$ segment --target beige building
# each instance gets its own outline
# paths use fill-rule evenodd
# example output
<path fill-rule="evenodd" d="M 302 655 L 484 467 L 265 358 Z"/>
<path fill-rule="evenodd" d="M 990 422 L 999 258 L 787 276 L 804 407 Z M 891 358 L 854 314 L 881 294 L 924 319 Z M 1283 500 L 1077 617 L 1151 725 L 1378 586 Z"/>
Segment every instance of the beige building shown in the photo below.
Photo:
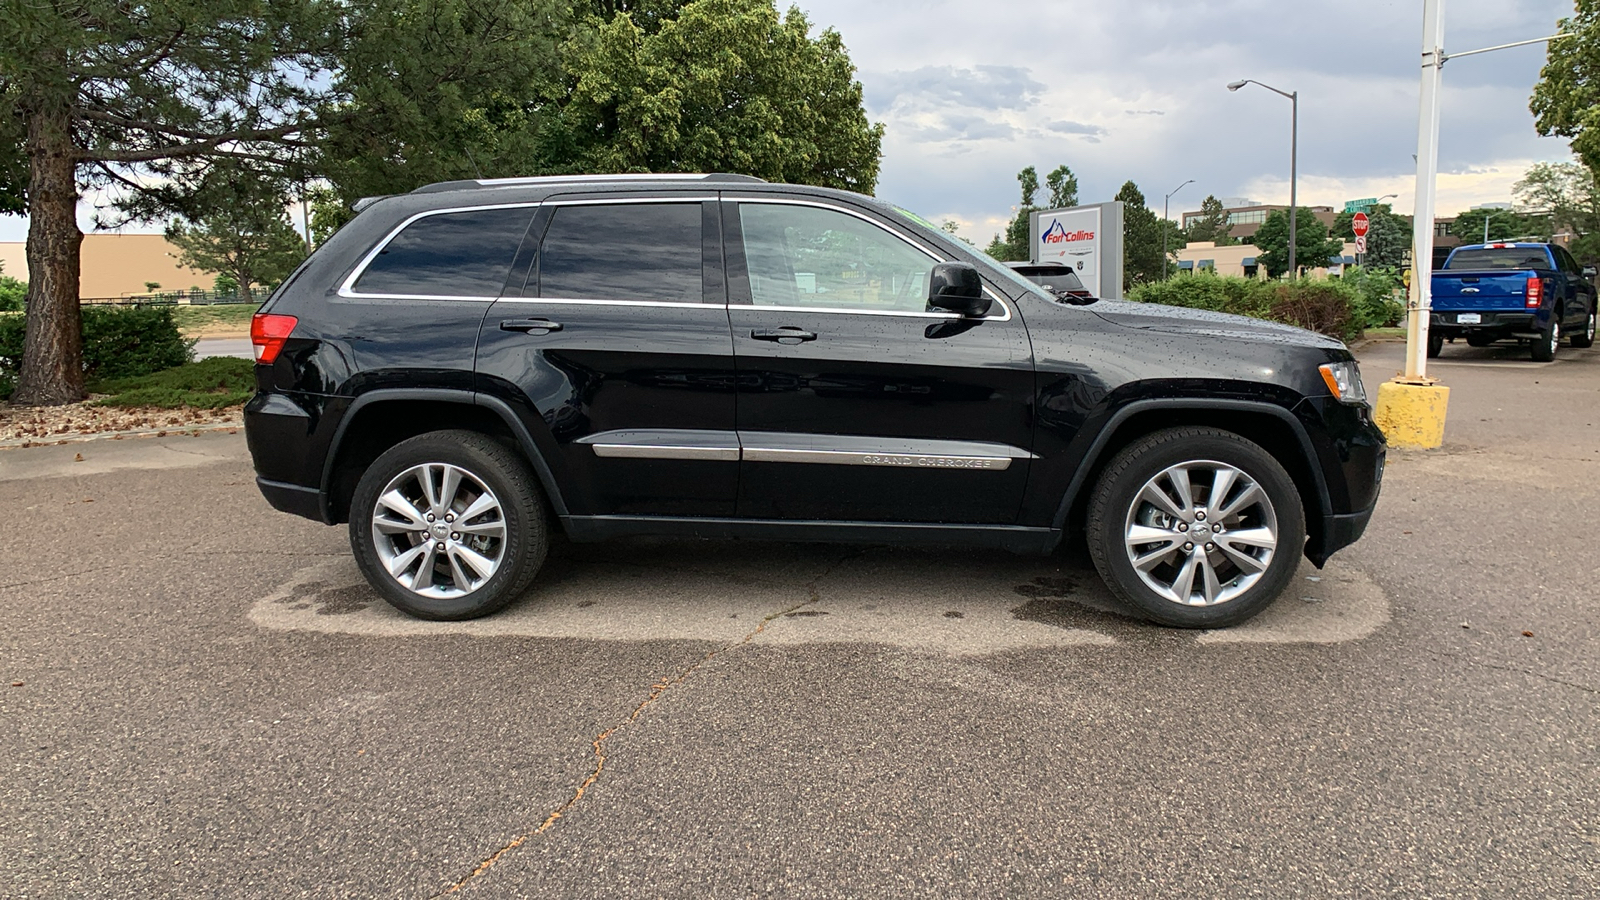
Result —
<path fill-rule="evenodd" d="M 1261 248 L 1247 244 L 1219 247 L 1211 242 L 1193 242 L 1175 253 L 1180 275 L 1209 270 L 1216 274 L 1265 279 L 1266 273 L 1257 261 Z M 1331 260 L 1323 261 L 1323 265 L 1307 271 L 1317 275 L 1341 274 L 1345 266 L 1355 264 L 1355 243 L 1346 243 L 1339 264 L 1330 264 Z"/>
<path fill-rule="evenodd" d="M 194 286 L 209 291 L 216 276 L 178 265 L 179 251 L 160 234 L 109 234 L 92 233 L 84 236 L 81 251 L 80 297 L 86 299 L 110 299 L 150 293 L 145 283 L 158 283 L 162 292 L 187 290 Z M 0 242 L 0 261 L 5 275 L 28 281 L 24 242 Z"/>

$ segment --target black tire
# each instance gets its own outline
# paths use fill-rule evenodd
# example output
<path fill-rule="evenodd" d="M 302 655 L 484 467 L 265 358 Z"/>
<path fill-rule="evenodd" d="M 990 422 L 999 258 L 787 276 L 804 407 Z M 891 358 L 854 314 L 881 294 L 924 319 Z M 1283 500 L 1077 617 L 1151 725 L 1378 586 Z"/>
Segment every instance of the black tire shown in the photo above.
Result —
<path fill-rule="evenodd" d="M 1548 362 L 1554 360 L 1559 349 L 1562 332 L 1559 324 L 1564 311 L 1558 308 L 1552 312 L 1546 325 L 1534 340 L 1531 349 L 1531 359 L 1538 362 Z"/>
<path fill-rule="evenodd" d="M 1133 442 L 1109 461 L 1090 498 L 1086 526 L 1087 544 L 1094 564 L 1112 592 L 1155 623 L 1182 628 L 1221 628 L 1240 624 L 1262 611 L 1282 593 L 1297 569 L 1305 541 L 1305 511 L 1296 485 L 1282 466 L 1261 447 L 1233 433 L 1206 427 L 1181 427 L 1154 432 Z M 1206 554 L 1202 548 L 1191 551 L 1195 558 L 1219 559 L 1210 565 L 1224 588 L 1213 605 L 1186 605 L 1159 593 L 1143 579 L 1130 557 L 1129 528 L 1137 522 L 1147 504 L 1138 499 L 1146 486 L 1171 469 L 1189 463 L 1202 472 L 1208 463 L 1232 467 L 1259 486 L 1269 507 L 1264 512 L 1276 518 L 1277 540 L 1264 569 L 1253 582 L 1221 552 Z M 1217 523 L 1204 524 L 1210 496 L 1197 503 L 1185 530 L 1192 534 Z M 1236 533 L 1258 524 L 1236 516 L 1232 528 Z M 1244 483 L 1236 481 L 1222 501 L 1239 496 Z M 1170 550 L 1175 560 L 1181 560 L 1187 545 Z M 1167 565 L 1149 567 L 1152 579 Z M 1221 582 L 1231 565 L 1239 573 Z M 1222 599 L 1223 591 L 1238 589 L 1237 595 Z M 1214 482 L 1197 486 L 1208 492 Z M 1258 505 L 1243 509 L 1262 512 Z M 1181 527 L 1175 517 L 1170 528 Z"/>
<path fill-rule="evenodd" d="M 1600 319 L 1600 310 L 1597 310 L 1597 305 L 1591 305 L 1585 325 L 1581 332 L 1573 334 L 1570 338 L 1571 346 L 1578 349 L 1587 349 L 1593 345 L 1597 327 L 1597 319 Z"/>
<path fill-rule="evenodd" d="M 382 454 L 361 476 L 352 498 L 349 535 L 355 559 L 370 585 L 393 606 L 415 617 L 432 620 L 463 620 L 496 613 L 522 594 L 545 562 L 549 546 L 547 505 L 534 475 L 519 455 L 480 433 L 454 430 L 433 432 L 403 441 Z M 462 531 L 450 535 L 448 526 L 437 537 L 439 547 L 448 547 L 443 555 L 417 548 L 434 540 L 428 531 L 381 533 L 376 522 L 380 494 L 398 479 L 420 495 L 422 466 L 452 467 L 460 473 L 461 490 L 444 499 L 436 510 L 463 506 L 479 487 L 484 488 L 499 510 L 456 523 Z M 479 574 L 468 565 L 467 550 L 497 563 L 491 574 L 462 589 L 460 580 Z M 395 561 L 413 551 L 419 553 L 414 572 L 410 564 L 393 576 L 384 563 L 385 552 Z M 424 497 L 409 506 L 418 523 L 433 522 Z M 385 504 L 384 521 L 398 523 L 413 516 L 393 514 L 394 506 Z M 467 530 L 492 529 L 499 523 L 501 537 L 470 535 Z M 450 595 L 431 596 L 398 580 L 409 576 L 413 582 L 428 579 L 419 590 Z M 432 468 L 422 470 L 437 490 L 445 480 L 434 481 Z M 427 576 L 422 576 L 422 565 L 430 563 Z M 379 539 L 390 542 L 380 551 Z"/>
<path fill-rule="evenodd" d="M 1496 340 L 1495 336 L 1486 334 L 1468 334 L 1466 338 L 1467 344 L 1472 347 L 1477 348 L 1487 347 L 1493 344 Z"/>
<path fill-rule="evenodd" d="M 1444 338 L 1442 334 L 1430 331 L 1426 351 L 1427 358 L 1436 358 L 1440 356 L 1444 343 Z"/>

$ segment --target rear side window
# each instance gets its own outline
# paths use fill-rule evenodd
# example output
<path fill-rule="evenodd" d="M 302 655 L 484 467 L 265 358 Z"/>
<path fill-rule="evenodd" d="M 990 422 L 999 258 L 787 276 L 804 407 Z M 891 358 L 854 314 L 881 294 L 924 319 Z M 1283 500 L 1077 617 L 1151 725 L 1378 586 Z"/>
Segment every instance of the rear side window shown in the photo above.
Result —
<path fill-rule="evenodd" d="M 703 303 L 703 211 L 701 202 L 563 206 L 556 208 L 538 256 L 540 298 Z"/>
<path fill-rule="evenodd" d="M 444 213 L 423 217 L 413 222 L 391 240 L 369 264 L 353 287 L 360 294 L 494 298 L 502 294 L 512 263 L 532 217 L 533 208 L 503 208 Z"/>
<path fill-rule="evenodd" d="M 1446 266 L 1446 270 L 1482 271 L 1491 270 L 1546 269 L 1552 265 L 1544 250 L 1537 247 L 1506 247 L 1459 250 L 1452 255 Z"/>

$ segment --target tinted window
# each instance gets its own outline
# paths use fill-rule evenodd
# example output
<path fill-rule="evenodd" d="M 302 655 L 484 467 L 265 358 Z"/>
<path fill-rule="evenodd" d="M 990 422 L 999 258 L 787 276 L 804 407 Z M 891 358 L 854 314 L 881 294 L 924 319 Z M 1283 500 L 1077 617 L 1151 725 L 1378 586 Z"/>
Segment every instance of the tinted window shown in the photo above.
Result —
<path fill-rule="evenodd" d="M 702 285 L 702 204 L 684 203 L 562 206 L 556 209 L 541 248 L 539 263 L 539 295 L 546 298 L 641 300 L 698 303 L 704 300 Z"/>
<path fill-rule="evenodd" d="M 1550 269 L 1550 261 L 1543 249 L 1536 247 L 1507 247 L 1458 250 L 1451 257 L 1445 268 L 1451 270 L 1483 271 L 1487 270 Z"/>
<path fill-rule="evenodd" d="M 846 213 L 812 207 L 748 203 L 740 205 L 740 218 L 753 302 L 757 305 L 800 306 L 891 311 L 922 312 L 927 310 L 927 275 L 936 261 L 886 230 Z"/>
<path fill-rule="evenodd" d="M 1559 267 L 1566 271 L 1568 274 L 1581 277 L 1581 268 L 1576 261 L 1565 248 L 1554 246 L 1550 249 L 1555 254 Z"/>
<path fill-rule="evenodd" d="M 378 294 L 497 297 L 502 293 L 513 259 L 534 213 L 531 208 L 477 210 L 433 215 L 418 219 L 393 238 L 371 262 L 353 288 L 359 293 Z"/>

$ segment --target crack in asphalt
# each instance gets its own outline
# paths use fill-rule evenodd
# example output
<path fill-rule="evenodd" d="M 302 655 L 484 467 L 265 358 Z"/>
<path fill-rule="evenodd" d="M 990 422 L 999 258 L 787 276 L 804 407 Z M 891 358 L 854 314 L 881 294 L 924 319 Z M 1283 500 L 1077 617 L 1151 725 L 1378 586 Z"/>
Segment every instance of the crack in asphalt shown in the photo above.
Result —
<path fill-rule="evenodd" d="M 1469 665 L 1484 667 L 1499 671 L 1518 673 L 1534 677 L 1551 683 L 1576 689 L 1589 693 L 1600 693 L 1600 688 L 1566 680 L 1528 669 L 1513 666 L 1501 665 L 1474 659 L 1464 656 L 1443 651 L 1426 651 L 1438 658 L 1443 657 L 1463 662 Z"/>
<path fill-rule="evenodd" d="M 712 650 L 674 676 L 664 677 L 652 685 L 649 693 L 626 718 L 603 731 L 592 740 L 592 747 L 595 764 L 588 776 L 578 785 L 571 797 L 547 815 L 538 827 L 515 837 L 479 863 L 473 871 L 443 890 L 431 895 L 430 900 L 456 893 L 489 870 L 504 856 L 551 829 L 566 813 L 579 803 L 588 790 L 596 784 L 602 775 L 608 758 L 605 747 L 606 741 L 624 728 L 636 721 L 671 688 L 683 683 L 700 668 L 717 657 L 748 644 L 764 631 L 771 622 L 820 602 L 818 584 L 844 564 L 868 552 L 872 547 L 862 547 L 845 554 L 804 585 L 808 595 L 805 600 L 764 616 L 754 628 L 738 640 Z"/>

